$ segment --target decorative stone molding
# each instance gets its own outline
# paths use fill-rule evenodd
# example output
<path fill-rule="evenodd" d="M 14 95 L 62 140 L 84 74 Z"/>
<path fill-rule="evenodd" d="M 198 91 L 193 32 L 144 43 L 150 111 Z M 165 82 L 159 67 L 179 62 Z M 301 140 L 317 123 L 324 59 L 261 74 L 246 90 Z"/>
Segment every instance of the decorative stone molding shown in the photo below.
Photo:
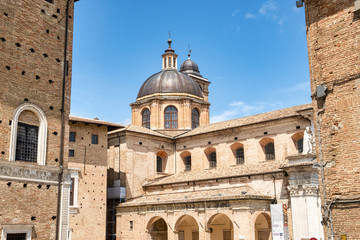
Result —
<path fill-rule="evenodd" d="M 290 196 L 300 196 L 299 186 L 297 185 L 292 185 L 287 187 L 290 193 Z"/>
<path fill-rule="evenodd" d="M 7 238 L 7 234 L 16 233 L 25 233 L 26 235 L 26 240 L 31 240 L 32 238 L 32 236 L 34 225 L 26 224 L 3 224 L 5 225 L 1 225 L 2 231 L 1 235 L 1 239 L 6 240 Z"/>
<path fill-rule="evenodd" d="M 316 195 L 318 194 L 319 186 L 315 184 L 305 184 L 302 186 L 304 190 L 304 194 L 307 195 Z"/>
<path fill-rule="evenodd" d="M 11 132 L 9 161 L 15 161 L 16 155 L 17 130 L 18 126 L 18 119 L 21 113 L 26 110 L 33 112 L 37 117 L 40 123 L 38 133 L 38 138 L 37 161 L 39 165 L 46 165 L 46 159 L 47 137 L 47 121 L 46 116 L 40 107 L 30 103 L 24 103 L 17 108 L 14 113 L 12 122 L 11 127 Z"/>
<path fill-rule="evenodd" d="M 0 179 L 14 180 L 23 181 L 29 181 L 41 183 L 52 184 L 58 184 L 58 179 L 60 170 L 58 168 L 50 167 L 45 167 L 32 164 L 24 164 L 22 161 L 20 165 L 19 162 L 0 162 Z"/>

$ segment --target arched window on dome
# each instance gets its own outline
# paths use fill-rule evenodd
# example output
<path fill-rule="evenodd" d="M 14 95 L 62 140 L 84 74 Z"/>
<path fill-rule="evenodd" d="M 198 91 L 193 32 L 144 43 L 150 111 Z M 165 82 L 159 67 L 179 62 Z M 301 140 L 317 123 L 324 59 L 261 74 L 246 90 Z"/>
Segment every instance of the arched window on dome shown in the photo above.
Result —
<path fill-rule="evenodd" d="M 150 129 L 150 115 L 151 113 L 149 109 L 147 107 L 144 111 L 143 109 L 142 116 L 142 126 L 146 128 Z"/>
<path fill-rule="evenodd" d="M 178 119 L 177 114 L 178 113 L 177 109 L 173 106 L 168 106 L 165 110 L 165 129 L 176 129 L 178 128 L 177 119 Z"/>
<path fill-rule="evenodd" d="M 194 129 L 198 127 L 199 127 L 199 111 L 195 108 L 193 108 L 192 111 L 192 129 Z"/>

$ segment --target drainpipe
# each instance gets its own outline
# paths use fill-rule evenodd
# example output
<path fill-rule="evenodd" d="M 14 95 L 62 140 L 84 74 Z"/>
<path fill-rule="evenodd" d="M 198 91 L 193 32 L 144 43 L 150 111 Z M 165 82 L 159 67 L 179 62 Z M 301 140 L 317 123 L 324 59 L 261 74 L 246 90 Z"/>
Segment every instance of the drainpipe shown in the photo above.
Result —
<path fill-rule="evenodd" d="M 69 8 L 71 0 L 67 0 L 66 7 L 65 31 L 64 46 L 63 72 L 62 87 L 62 94 L 61 117 L 61 125 L 60 144 L 60 148 L 59 165 L 60 171 L 58 181 L 58 190 L 57 211 L 56 234 L 56 239 L 61 240 L 61 234 L 59 233 L 61 221 L 61 208 L 63 175 L 64 167 L 63 169 L 64 157 L 64 150 L 65 128 L 65 103 L 65 99 L 66 93 L 65 95 L 66 85 L 66 76 L 68 66 L 67 59 L 68 38 L 69 12 Z"/>

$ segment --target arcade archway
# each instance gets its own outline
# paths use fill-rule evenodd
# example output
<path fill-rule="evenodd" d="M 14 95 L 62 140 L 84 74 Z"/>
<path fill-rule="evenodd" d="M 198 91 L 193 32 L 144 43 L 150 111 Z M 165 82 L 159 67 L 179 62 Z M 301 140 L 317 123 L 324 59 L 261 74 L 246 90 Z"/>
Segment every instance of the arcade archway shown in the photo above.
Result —
<path fill-rule="evenodd" d="M 214 214 L 209 220 L 207 226 L 208 230 L 210 233 L 210 239 L 213 240 L 234 240 L 234 237 L 233 224 L 229 217 L 224 214 Z"/>
<path fill-rule="evenodd" d="M 175 226 L 175 229 L 178 233 L 178 240 L 199 240 L 199 227 L 197 222 L 192 216 L 188 215 L 183 215 L 185 216 L 180 217 L 177 222 Z"/>
<path fill-rule="evenodd" d="M 168 238 L 168 232 L 167 234 L 168 229 L 167 224 L 163 218 L 159 217 L 153 217 L 149 222 L 147 228 L 151 240 L 167 240 Z"/>
<path fill-rule="evenodd" d="M 270 240 L 271 238 L 271 219 L 269 215 L 265 213 L 262 213 L 258 215 L 255 222 L 255 240 Z"/>

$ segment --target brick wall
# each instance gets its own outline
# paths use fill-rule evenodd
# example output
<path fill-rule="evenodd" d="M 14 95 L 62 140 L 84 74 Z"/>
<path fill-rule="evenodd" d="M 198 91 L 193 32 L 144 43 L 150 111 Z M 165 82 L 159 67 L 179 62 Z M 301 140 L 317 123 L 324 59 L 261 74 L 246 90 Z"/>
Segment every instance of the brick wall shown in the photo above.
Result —
<path fill-rule="evenodd" d="M 318 159 L 323 161 L 330 162 L 325 170 L 325 182 L 328 201 L 338 198 L 349 199 L 358 198 L 360 194 L 359 180 L 360 180 L 359 162 L 360 150 L 359 146 L 360 140 L 359 128 L 360 113 L 359 82 L 360 70 L 360 59 L 359 55 L 360 45 L 360 22 L 359 13 L 354 11 L 354 0 L 327 1 L 323 0 L 308 0 L 305 5 L 306 25 L 310 68 L 311 88 L 313 94 L 316 90 L 317 85 L 324 84 L 328 89 L 325 101 L 313 98 L 314 113 L 317 142 Z M 354 228 L 354 222 L 360 222 L 360 204 L 344 204 L 334 203 L 332 214 L 335 238 L 339 238 L 341 234 L 347 234 L 349 240 L 360 238 L 360 232 Z"/>
<path fill-rule="evenodd" d="M 61 136 L 61 119 L 62 81 L 64 61 L 64 49 L 66 0 L 56 0 L 53 5 L 44 0 L 24 0 L 20 1 L 0 0 L 0 118 L 0 163 L 9 163 L 19 164 L 28 169 L 38 168 L 36 163 L 16 162 L 9 162 L 9 156 L 11 125 L 15 108 L 26 102 L 36 105 L 44 112 L 48 125 L 46 155 L 46 165 L 40 171 L 54 171 L 54 167 L 58 169 L 59 161 Z M 57 215 L 58 189 L 56 182 L 46 183 L 29 182 L 26 178 L 9 181 L 3 178 L 0 182 L 1 201 L 0 214 L 0 224 L 29 224 L 34 225 L 32 239 L 55 239 Z M 72 52 L 73 2 L 70 7 L 68 52 L 69 72 L 66 81 L 65 117 L 67 120 L 70 109 L 71 68 Z M 67 145 L 68 136 L 65 136 L 65 145 Z M 67 166 L 67 155 L 63 163 Z M 67 123 L 64 127 L 68 130 Z M 31 216 L 36 218 L 31 220 Z M 12 183 L 8 186 L 8 182 Z"/>

